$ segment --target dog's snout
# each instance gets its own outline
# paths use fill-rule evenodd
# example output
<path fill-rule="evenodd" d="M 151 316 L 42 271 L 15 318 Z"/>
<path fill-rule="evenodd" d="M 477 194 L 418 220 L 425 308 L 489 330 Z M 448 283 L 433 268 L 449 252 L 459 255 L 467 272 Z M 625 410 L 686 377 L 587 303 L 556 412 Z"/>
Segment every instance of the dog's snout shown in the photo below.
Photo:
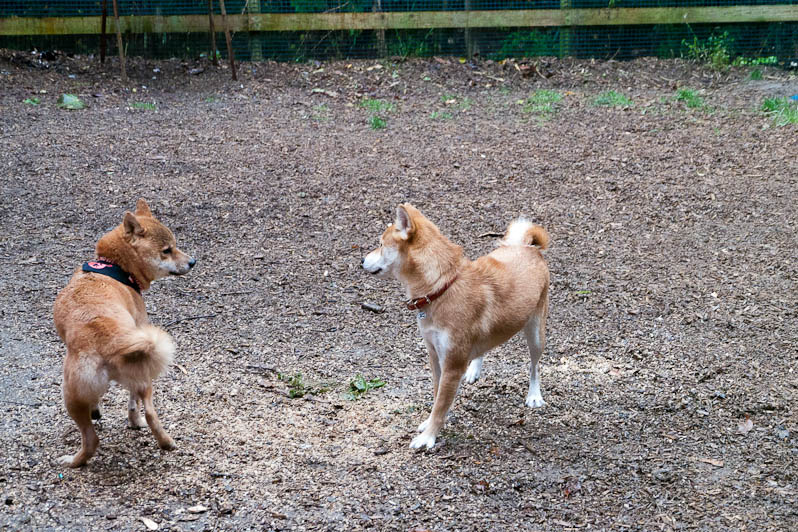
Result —
<path fill-rule="evenodd" d="M 364 256 L 361 260 L 361 266 L 364 266 L 365 262 L 365 258 Z"/>
<path fill-rule="evenodd" d="M 196 263 L 196 260 L 192 257 L 190 259 L 188 263 L 189 268 L 193 268 Z"/>

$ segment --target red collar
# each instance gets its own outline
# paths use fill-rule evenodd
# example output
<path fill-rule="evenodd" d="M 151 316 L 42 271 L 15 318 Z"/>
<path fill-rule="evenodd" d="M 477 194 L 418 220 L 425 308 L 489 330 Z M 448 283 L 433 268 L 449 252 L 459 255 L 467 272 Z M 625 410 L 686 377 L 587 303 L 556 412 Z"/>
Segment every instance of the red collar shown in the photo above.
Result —
<path fill-rule="evenodd" d="M 434 293 L 414 299 L 406 300 L 405 304 L 408 310 L 418 310 L 428 305 L 441 296 L 457 279 L 459 275 L 456 275 L 440 289 Z"/>

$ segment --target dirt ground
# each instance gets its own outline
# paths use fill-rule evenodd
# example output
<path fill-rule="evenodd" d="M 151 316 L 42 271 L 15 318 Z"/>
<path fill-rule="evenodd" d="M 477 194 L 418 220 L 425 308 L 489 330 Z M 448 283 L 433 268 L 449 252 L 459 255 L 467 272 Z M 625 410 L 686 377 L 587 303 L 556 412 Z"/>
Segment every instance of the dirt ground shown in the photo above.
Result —
<path fill-rule="evenodd" d="M 11 530 L 420 530 L 794 530 L 798 528 L 798 127 L 778 127 L 758 110 L 764 97 L 798 95 L 795 73 L 763 68 L 763 80 L 749 80 L 750 68 L 717 72 L 684 62 L 643 59 L 628 63 L 546 59 L 535 62 L 462 63 L 456 59 L 241 65 L 239 82 L 230 81 L 228 69 L 199 62 L 130 60 L 131 83 L 122 85 L 115 62 L 102 67 L 92 58 L 0 51 L 0 328 L 0 528 Z M 407 444 L 431 406 L 431 381 L 423 345 L 399 284 L 368 277 L 359 265 L 403 200 L 414 203 L 472 258 L 491 250 L 509 221 L 524 214 L 550 231 L 551 306 L 542 369 L 543 409 L 524 408 L 529 362 L 524 342 L 516 338 L 487 356 L 482 380 L 462 386 L 439 442 L 431 452 L 412 452 Z M 57 457 L 77 450 L 79 434 L 59 396 L 63 347 L 52 326 L 51 303 L 76 267 L 93 256 L 94 242 L 144 197 L 199 265 L 186 277 L 157 282 L 145 296 L 153 322 L 165 327 L 178 343 L 177 365 L 156 382 L 156 407 L 179 449 L 160 452 L 150 432 L 126 430 L 126 394 L 115 384 L 103 400 L 99 452 L 86 467 L 73 471 L 57 464 Z M 345 395 L 357 375 L 386 382 L 353 401 Z M 90 105 L 83 111 L 59 110 L 55 99 L 69 91 Z M 608 89 L 628 96 L 632 105 L 598 106 L 593 100 Z M 527 100 L 540 89 L 555 91 L 563 98 L 547 110 Z M 692 108 L 676 98 L 678 88 L 692 89 L 704 102 Z"/>

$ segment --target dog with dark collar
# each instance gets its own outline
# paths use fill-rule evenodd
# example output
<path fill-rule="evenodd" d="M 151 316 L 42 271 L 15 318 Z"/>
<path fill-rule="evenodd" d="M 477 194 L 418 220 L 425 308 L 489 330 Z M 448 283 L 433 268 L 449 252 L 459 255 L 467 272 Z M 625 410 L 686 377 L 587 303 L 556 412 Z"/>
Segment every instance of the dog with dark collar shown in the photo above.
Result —
<path fill-rule="evenodd" d="M 155 218 L 146 202 L 140 198 L 135 213 L 125 212 L 122 223 L 100 239 L 96 246 L 97 258 L 86 263 L 74 273 L 67 286 L 58 294 L 54 306 L 54 319 L 56 328 L 67 349 L 63 370 L 63 395 L 67 411 L 79 428 L 81 435 L 81 448 L 76 454 L 60 457 L 60 462 L 71 467 L 81 467 L 95 454 L 99 441 L 91 420 L 99 417 L 98 404 L 113 379 L 129 391 L 128 416 L 130 428 L 142 428 L 148 424 L 161 449 L 172 450 L 176 445 L 163 428 L 153 405 L 153 382 L 172 362 L 175 349 L 174 341 L 167 332 L 150 324 L 142 295 L 154 280 L 171 275 L 184 275 L 194 266 L 195 260 L 177 248 L 173 233 Z M 139 411 L 143 404 L 146 425 Z"/>

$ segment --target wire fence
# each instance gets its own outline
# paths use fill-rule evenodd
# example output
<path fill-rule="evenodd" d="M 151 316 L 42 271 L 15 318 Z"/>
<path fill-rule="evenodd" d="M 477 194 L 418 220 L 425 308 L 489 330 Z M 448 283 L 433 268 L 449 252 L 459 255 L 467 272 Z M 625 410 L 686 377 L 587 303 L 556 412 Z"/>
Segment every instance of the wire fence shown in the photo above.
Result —
<path fill-rule="evenodd" d="M 788 65 L 798 59 L 798 0 L 686 0 L 301 0 L 225 0 L 226 14 L 237 22 L 231 39 L 235 56 L 241 60 L 274 59 L 284 61 L 391 56 L 471 55 L 488 59 L 564 55 L 583 57 L 629 59 L 642 56 L 675 57 L 728 61 L 753 59 Z M 96 53 L 100 39 L 97 31 L 68 34 L 52 34 L 46 29 L 57 26 L 52 20 L 101 17 L 104 3 L 109 14 L 108 31 L 113 33 L 112 0 L 50 0 L 46 2 L 0 0 L 0 47 L 20 49 L 57 49 L 69 53 Z M 155 58 L 172 57 L 195 57 L 209 53 L 209 33 L 197 30 L 198 15 L 206 21 L 211 3 L 214 14 L 220 15 L 219 0 L 117 0 L 120 17 L 171 17 L 178 21 L 167 31 L 124 31 L 126 54 Z M 674 23 L 668 12 L 692 8 L 727 8 L 716 22 Z M 644 10 L 628 8 L 649 8 L 651 22 L 665 16 L 665 23 L 646 23 L 646 19 L 606 23 L 593 12 L 600 9 L 608 17 L 619 11 L 629 18 Z M 20 20 L 48 20 L 32 34 L 14 34 L 3 30 Z M 397 23 L 400 27 L 375 28 L 375 14 L 385 17 L 406 14 L 416 17 Z M 352 26 L 317 28 L 314 16 L 348 16 L 336 20 Z M 575 12 L 594 17 L 583 23 L 562 17 L 563 24 L 556 25 L 556 15 Z M 497 12 L 490 21 L 468 26 L 482 12 Z M 182 31 L 173 31 L 183 19 L 193 21 Z M 775 21 L 766 21 L 775 8 L 779 10 Z M 114 53 L 115 40 L 109 39 L 110 53 Z M 275 24 L 275 31 L 256 31 Z M 468 19 L 454 19 L 456 14 L 468 14 Z M 226 55 L 225 47 L 221 45 L 219 54 Z M 224 43 L 221 32 L 216 38 Z M 432 13 L 443 17 L 429 18 Z"/>

